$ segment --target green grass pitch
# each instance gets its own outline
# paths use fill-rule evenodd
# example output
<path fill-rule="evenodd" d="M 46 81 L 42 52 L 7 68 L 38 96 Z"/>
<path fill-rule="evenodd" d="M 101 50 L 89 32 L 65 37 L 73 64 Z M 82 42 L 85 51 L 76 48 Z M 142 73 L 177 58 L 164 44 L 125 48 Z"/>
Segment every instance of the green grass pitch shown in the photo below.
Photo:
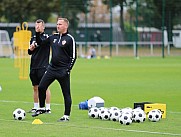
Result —
<path fill-rule="evenodd" d="M 63 99 L 61 91 L 57 81 L 54 82 L 50 87 L 52 96 L 51 99 L 51 104 L 52 114 L 40 115 L 37 118 L 44 122 L 40 125 L 31 124 L 35 118 L 31 117 L 31 114 L 26 113 L 26 118 L 22 121 L 13 120 L 12 113 L 16 108 L 21 108 L 27 111 L 33 107 L 32 89 L 31 84 L 29 79 L 25 80 L 19 80 L 19 69 L 14 67 L 14 60 L 7 58 L 0 58 L 0 84 L 2 88 L 0 92 L 0 137 L 34 137 L 32 136 L 41 137 L 90 137 L 116 137 L 120 136 L 131 137 L 160 137 L 164 136 L 168 137 L 173 136 L 181 136 L 181 57 L 165 57 L 164 59 L 160 57 L 143 57 L 138 60 L 131 57 L 116 57 L 108 59 L 94 59 L 90 60 L 84 59 L 78 59 L 71 73 L 71 90 L 73 102 L 70 121 L 61 123 L 56 121 L 63 115 L 64 108 L 63 103 Z M 97 119 L 92 119 L 88 117 L 88 110 L 79 110 L 77 105 L 81 102 L 93 97 L 94 96 L 99 96 L 105 100 L 105 107 L 110 107 L 115 106 L 120 108 L 129 107 L 133 107 L 134 102 L 144 102 L 146 101 L 160 103 L 164 103 L 167 105 L 166 118 L 158 122 L 150 122 L 146 119 L 145 123 L 133 123 L 129 126 L 121 125 L 117 122 L 108 121 L 104 121 Z"/>

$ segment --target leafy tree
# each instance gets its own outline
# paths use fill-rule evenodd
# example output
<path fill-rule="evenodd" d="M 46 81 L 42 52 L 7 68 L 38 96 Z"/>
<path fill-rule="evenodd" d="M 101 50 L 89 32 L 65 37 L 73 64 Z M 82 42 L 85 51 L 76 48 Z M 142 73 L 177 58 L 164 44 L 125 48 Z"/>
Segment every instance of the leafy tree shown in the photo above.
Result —
<path fill-rule="evenodd" d="M 173 26 L 179 23 L 180 23 L 178 19 L 179 17 L 180 19 L 181 13 L 181 1 L 179 0 L 164 0 L 165 2 L 165 11 L 164 9 L 165 14 L 164 18 L 165 24 L 164 24 L 167 30 L 168 36 L 168 41 L 172 41 L 172 34 Z M 162 2 L 158 2 L 157 0 L 153 0 L 154 3 L 157 9 L 155 16 L 155 17 L 157 20 L 157 22 L 155 22 L 155 27 L 160 28 L 162 27 L 162 15 L 163 0 L 162 1 Z"/>
<path fill-rule="evenodd" d="M 181 13 L 180 8 L 181 10 L 181 1 L 179 0 L 160 0 L 158 3 L 158 0 L 138 0 L 138 4 L 139 12 L 138 11 L 139 17 L 142 19 L 139 19 L 139 26 L 155 27 L 159 29 L 162 29 L 162 27 L 165 27 L 166 31 L 167 29 L 168 37 L 168 41 L 172 41 L 172 34 L 173 26 L 179 23 L 180 23 L 180 19 Z M 164 11 L 165 15 L 163 19 L 162 13 L 163 15 L 163 4 L 165 4 L 165 5 Z M 163 25 L 162 22 L 164 20 L 164 26 L 161 26 Z"/>
<path fill-rule="evenodd" d="M 124 13 L 123 10 L 124 12 L 123 8 L 124 6 L 128 6 L 133 4 L 135 0 L 111 0 L 112 4 L 112 7 L 118 6 L 119 4 L 120 8 L 120 27 L 123 32 L 124 32 L 125 27 L 124 26 L 124 18 L 123 17 Z M 110 6 L 110 0 L 103 0 L 103 3 L 107 5 L 108 5 L 109 9 L 110 8 L 109 4 Z"/>
<path fill-rule="evenodd" d="M 76 15 L 79 13 L 85 13 L 87 8 L 87 7 L 91 5 L 90 2 L 90 0 L 53 0 L 55 2 L 53 3 L 58 3 L 60 1 L 60 2 L 59 6 L 58 4 L 54 4 L 53 9 L 55 10 L 52 12 L 59 16 L 66 17 L 68 18 L 71 23 L 70 29 L 72 29 L 72 31 L 75 31 L 78 25 L 79 19 Z"/>
<path fill-rule="evenodd" d="M 49 3 L 53 2 L 51 1 L 53 0 L 49 0 L 48 4 L 46 0 L 37 0 L 39 1 L 33 0 L 1 0 L 0 7 L 0 11 L 1 13 L 0 18 L 4 17 L 6 22 L 20 22 L 20 23 L 24 21 L 34 21 L 34 19 L 39 18 L 41 18 L 45 20 L 46 22 L 49 17 L 51 12 L 51 6 L 53 5 L 49 4 Z M 50 10 L 48 10 L 49 8 Z"/>
<path fill-rule="evenodd" d="M 0 7 L 0 21 L 3 22 L 17 22 L 21 23 L 25 21 L 32 22 L 34 22 L 37 18 L 41 18 L 42 19 L 46 22 L 50 20 L 49 19 L 52 15 L 53 14 L 57 16 L 67 17 L 71 23 L 70 29 L 75 30 L 78 25 L 78 21 L 79 21 L 76 15 L 81 12 L 86 12 L 86 6 L 89 6 L 90 4 L 90 0 L 43 0 L 1 0 Z"/>

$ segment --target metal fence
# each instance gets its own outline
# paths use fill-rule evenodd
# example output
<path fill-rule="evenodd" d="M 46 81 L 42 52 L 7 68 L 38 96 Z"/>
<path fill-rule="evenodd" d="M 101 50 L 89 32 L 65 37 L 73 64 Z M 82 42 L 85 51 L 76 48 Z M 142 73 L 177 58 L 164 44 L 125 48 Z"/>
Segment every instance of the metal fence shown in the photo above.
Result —
<path fill-rule="evenodd" d="M 89 53 L 88 53 L 90 46 L 93 46 L 96 51 L 96 55 L 97 57 L 112 56 L 118 56 L 116 57 L 123 56 L 130 56 L 135 57 L 136 55 L 136 43 L 134 42 L 112 42 L 112 47 L 110 47 L 110 42 L 87 42 L 87 48 L 85 42 L 77 42 L 77 46 L 78 56 L 81 57 L 86 58 Z M 162 57 L 162 42 L 146 42 L 138 41 L 138 49 L 137 47 L 138 56 L 136 57 L 147 56 L 158 56 Z M 177 48 L 170 46 L 174 43 L 167 43 L 169 44 L 164 47 L 164 52 L 165 56 L 180 56 L 181 54 L 181 49 L 179 48 Z"/>
<path fill-rule="evenodd" d="M 70 26 L 69 31 L 75 38 L 77 43 L 79 56 L 86 56 L 91 45 L 95 48 L 97 56 L 163 56 L 181 56 L 181 23 L 180 0 L 159 0 L 159 3 L 155 0 L 150 1 L 146 0 L 126 0 L 121 3 L 122 1 L 107 0 L 106 4 L 104 3 L 106 0 L 84 0 L 80 4 L 84 4 L 85 11 L 80 12 L 72 17 L 70 13 L 65 11 L 64 6 L 60 7 L 60 16 L 62 14 L 70 20 Z M 0 23 L 0 30 L 7 30 L 9 33 L 11 39 L 16 28 L 15 23 Z M 55 18 L 54 22 L 46 22 L 46 32 L 50 34 L 56 31 L 56 23 Z M 27 20 L 30 29 L 34 35 L 34 23 Z M 67 7 L 76 7 L 81 5 L 75 5 L 78 3 L 72 3 Z M 63 0 L 58 1 L 63 2 L 65 6 L 67 1 Z M 47 14 L 52 10 L 46 10 Z"/>

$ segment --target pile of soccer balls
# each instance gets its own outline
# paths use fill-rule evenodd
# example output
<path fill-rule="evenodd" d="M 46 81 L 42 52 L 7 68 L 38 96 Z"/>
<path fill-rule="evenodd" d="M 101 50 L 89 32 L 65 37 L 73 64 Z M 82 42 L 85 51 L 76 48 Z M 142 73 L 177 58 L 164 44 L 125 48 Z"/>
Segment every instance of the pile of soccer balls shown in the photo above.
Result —
<path fill-rule="evenodd" d="M 129 125 L 133 122 L 137 123 L 141 123 L 145 121 L 146 119 L 146 115 L 144 111 L 140 108 L 137 108 L 133 109 L 129 107 L 121 109 L 120 109 L 116 107 L 112 107 L 108 108 L 103 107 L 97 108 L 98 107 L 93 107 L 88 110 L 88 115 L 90 118 L 106 120 L 116 121 L 120 123 L 120 124 Z M 156 109 L 152 110 L 148 113 L 148 120 L 153 122 L 157 122 L 157 121 L 161 120 L 162 116 L 162 114 L 160 110 Z"/>
<path fill-rule="evenodd" d="M 26 115 L 25 111 L 23 109 L 19 108 L 15 109 L 17 110 L 14 110 L 13 114 L 13 118 L 16 120 L 21 120 L 25 119 Z"/>

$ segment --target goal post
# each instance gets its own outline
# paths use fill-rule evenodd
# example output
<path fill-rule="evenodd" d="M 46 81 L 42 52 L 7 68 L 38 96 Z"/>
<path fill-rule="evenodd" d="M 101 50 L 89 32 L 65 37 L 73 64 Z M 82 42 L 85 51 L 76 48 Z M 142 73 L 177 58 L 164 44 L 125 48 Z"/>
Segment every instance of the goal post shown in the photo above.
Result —
<path fill-rule="evenodd" d="M 8 32 L 5 30 L 0 30 L 0 57 L 13 57 L 13 50 L 11 42 L 9 36 Z"/>

